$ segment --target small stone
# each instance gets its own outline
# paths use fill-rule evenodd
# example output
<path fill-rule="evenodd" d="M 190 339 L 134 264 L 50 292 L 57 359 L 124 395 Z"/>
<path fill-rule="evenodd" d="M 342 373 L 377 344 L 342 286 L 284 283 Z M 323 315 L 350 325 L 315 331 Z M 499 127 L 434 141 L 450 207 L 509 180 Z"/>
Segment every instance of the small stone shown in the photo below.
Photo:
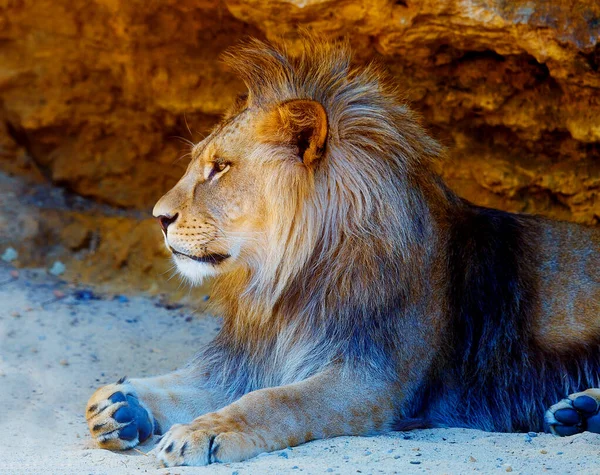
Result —
<path fill-rule="evenodd" d="M 278 455 L 280 457 L 287 458 L 285 459 L 289 458 L 289 456 L 287 452 L 279 452 Z"/>
<path fill-rule="evenodd" d="M 558 451 L 557 454 L 558 455 L 563 455 L 563 452 L 562 451 Z"/>
<path fill-rule="evenodd" d="M 472 462 L 477 462 L 477 458 L 476 460 L 473 456 L 469 456 L 469 461 Z"/>
<path fill-rule="evenodd" d="M 11 270 L 13 271 L 10 271 L 10 276 L 14 279 L 18 279 L 19 277 L 19 271 L 15 270 Z"/>
<path fill-rule="evenodd" d="M 53 294 L 57 299 L 61 299 L 65 297 L 65 293 L 59 290 L 55 290 L 54 289 Z"/>
<path fill-rule="evenodd" d="M 81 301 L 88 302 L 92 300 L 100 300 L 100 297 L 93 292 L 92 290 L 88 289 L 80 289 L 74 292 L 74 298 L 77 300 Z"/>
<path fill-rule="evenodd" d="M 15 318 L 17 318 L 21 317 L 21 314 L 18 312 L 15 311 L 11 313 L 11 316 Z"/>
<path fill-rule="evenodd" d="M 60 360 L 59 364 L 63 366 L 68 366 L 69 364 L 68 360 L 64 359 Z"/>
<path fill-rule="evenodd" d="M 530 436 L 526 434 L 524 437 L 524 441 L 527 442 L 531 443 L 532 442 L 532 438 Z"/>
<path fill-rule="evenodd" d="M 542 454 L 546 454 L 548 453 L 547 450 L 542 449 L 541 451 L 540 449 L 540 453 Z"/>
<path fill-rule="evenodd" d="M 410 465 L 411 464 L 417 465 L 422 463 L 419 461 L 410 461 Z"/>
<path fill-rule="evenodd" d="M 507 472 L 511 472 L 513 471 L 512 466 L 508 465 L 505 465 L 505 471 Z"/>
<path fill-rule="evenodd" d="M 364 453 L 365 456 L 368 456 L 372 454 L 372 452 L 368 450 L 367 449 Z"/>
<path fill-rule="evenodd" d="M 400 459 L 401 457 L 401 455 L 394 455 L 394 457 L 392 458 L 396 459 Z"/>
<path fill-rule="evenodd" d="M 528 433 L 527 435 L 533 438 L 538 436 L 539 435 L 535 432 L 531 432 L 533 431 L 529 432 Z"/>
<path fill-rule="evenodd" d="M 65 265 L 61 262 L 59 261 L 55 261 L 50 269 L 49 268 L 49 273 L 55 276 L 59 276 L 63 274 L 64 273 L 66 269 Z"/>
<path fill-rule="evenodd" d="M 6 262 L 11 262 L 17 259 L 18 257 L 18 253 L 14 248 L 10 247 L 8 247 L 3 254 L 2 253 L 1 259 Z"/>

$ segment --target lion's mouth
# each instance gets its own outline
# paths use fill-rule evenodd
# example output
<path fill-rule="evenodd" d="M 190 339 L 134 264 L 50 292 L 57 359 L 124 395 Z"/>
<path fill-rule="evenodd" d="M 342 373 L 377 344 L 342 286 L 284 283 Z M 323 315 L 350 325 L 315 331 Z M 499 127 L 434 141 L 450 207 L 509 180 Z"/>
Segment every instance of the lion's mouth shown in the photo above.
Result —
<path fill-rule="evenodd" d="M 203 256 L 195 256 L 182 253 L 171 248 L 171 250 L 174 255 L 186 257 L 190 259 L 198 262 L 211 264 L 216 265 L 222 262 L 231 256 L 229 254 L 215 253 L 208 254 Z"/>

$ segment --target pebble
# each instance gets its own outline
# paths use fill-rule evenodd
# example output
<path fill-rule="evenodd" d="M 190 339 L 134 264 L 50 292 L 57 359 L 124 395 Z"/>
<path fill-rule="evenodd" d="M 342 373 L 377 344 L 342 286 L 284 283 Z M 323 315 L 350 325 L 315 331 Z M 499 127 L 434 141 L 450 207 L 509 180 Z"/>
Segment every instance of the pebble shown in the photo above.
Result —
<path fill-rule="evenodd" d="M 59 276 L 63 274 L 66 270 L 66 266 L 61 262 L 59 261 L 55 261 L 49 270 L 49 273 L 55 276 Z"/>
<path fill-rule="evenodd" d="M 286 459 L 290 457 L 289 456 L 287 452 L 281 452 L 277 454 L 279 455 L 277 456 L 281 457 L 286 458 Z"/>
<path fill-rule="evenodd" d="M 507 472 L 511 472 L 513 471 L 512 466 L 508 465 L 505 465 L 505 471 Z"/>
<path fill-rule="evenodd" d="M 98 300 L 100 299 L 92 290 L 88 289 L 81 289 L 74 292 L 74 296 L 76 300 L 87 301 L 85 302 L 92 300 Z"/>
<path fill-rule="evenodd" d="M 527 435 L 533 438 L 538 436 L 539 435 L 535 432 L 528 432 L 528 434 Z"/>
<path fill-rule="evenodd" d="M 541 451 L 540 449 L 540 453 L 542 454 L 546 454 L 548 453 L 547 450 L 542 449 Z"/>
<path fill-rule="evenodd" d="M 60 360 L 59 364 L 63 366 L 68 366 L 69 364 L 68 360 L 64 359 Z"/>
<path fill-rule="evenodd" d="M 15 318 L 17 318 L 21 317 L 21 314 L 18 312 L 15 311 L 11 313 L 11 316 Z"/>
<path fill-rule="evenodd" d="M 116 300 L 120 303 L 128 303 L 129 301 L 128 297 L 127 297 L 123 295 L 115 295 L 114 300 Z"/>
<path fill-rule="evenodd" d="M 476 460 L 473 456 L 469 456 L 469 461 L 472 462 L 477 462 L 477 458 Z"/>
<path fill-rule="evenodd" d="M 422 463 L 419 461 L 410 461 L 410 465 L 411 464 L 417 465 Z"/>
<path fill-rule="evenodd" d="M 14 279 L 18 279 L 19 277 L 19 271 L 15 270 L 11 270 L 13 271 L 10 271 L 10 276 Z"/>
<path fill-rule="evenodd" d="M 54 297 L 58 299 L 61 299 L 65 297 L 65 293 L 59 290 L 54 290 L 53 293 Z"/>
<path fill-rule="evenodd" d="M 365 456 L 368 456 L 372 454 L 372 452 L 368 450 L 367 449 L 364 453 Z"/>
<path fill-rule="evenodd" d="M 8 247 L 3 254 L 2 253 L 1 259 L 6 262 L 11 262 L 17 259 L 18 257 L 18 253 L 14 248 L 10 247 Z"/>
<path fill-rule="evenodd" d="M 531 443 L 532 441 L 532 439 L 527 433 L 524 437 L 524 441 L 527 442 Z"/>

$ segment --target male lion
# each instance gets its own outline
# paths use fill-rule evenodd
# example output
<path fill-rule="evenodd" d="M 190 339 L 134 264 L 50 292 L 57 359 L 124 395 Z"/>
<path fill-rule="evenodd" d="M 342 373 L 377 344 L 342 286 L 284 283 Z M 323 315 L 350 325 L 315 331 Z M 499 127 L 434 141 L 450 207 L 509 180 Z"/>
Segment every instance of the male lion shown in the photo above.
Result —
<path fill-rule="evenodd" d="M 99 389 L 88 402 L 87 418 L 92 435 L 106 449 L 129 449 L 154 434 L 164 434 L 154 452 L 166 466 L 240 461 L 262 453 L 330 436 L 379 434 L 395 429 L 448 426 L 497 431 L 549 430 L 561 436 L 599 428 L 600 389 L 570 394 L 600 385 L 600 232 L 596 229 L 482 208 L 458 198 L 432 170 L 441 150 L 374 67 L 352 68 L 347 46 L 305 39 L 301 55 L 292 58 L 283 47 L 254 40 L 232 51 L 226 59 L 245 81 L 249 90 L 209 136 L 193 148 L 192 160 L 183 178 L 153 208 L 180 273 L 193 283 L 215 275 L 213 297 L 225 319 L 216 339 L 183 369 L 159 377 L 122 380 Z"/>

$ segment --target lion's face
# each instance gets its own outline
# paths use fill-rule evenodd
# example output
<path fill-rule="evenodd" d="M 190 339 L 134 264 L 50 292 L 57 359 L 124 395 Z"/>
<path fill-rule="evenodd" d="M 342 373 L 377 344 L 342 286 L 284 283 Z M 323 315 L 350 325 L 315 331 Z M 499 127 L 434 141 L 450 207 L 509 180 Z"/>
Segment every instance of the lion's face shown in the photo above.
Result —
<path fill-rule="evenodd" d="M 273 200 L 280 193 L 291 193 L 289 189 L 273 189 L 282 183 L 272 179 L 276 168 L 289 167 L 291 173 L 301 173 L 312 147 L 323 146 L 324 132 L 320 131 L 321 144 L 312 144 L 313 127 L 301 137 L 293 122 L 280 122 L 289 119 L 290 105 L 263 110 L 247 107 L 223 122 L 210 136 L 193 147 L 191 161 L 185 174 L 175 186 L 157 202 L 152 213 L 159 219 L 167 248 L 171 251 L 178 270 L 193 283 L 199 283 L 205 277 L 233 270 L 240 266 L 259 259 L 260 249 L 266 249 L 270 226 L 278 220 L 294 218 L 278 216 L 273 207 Z M 291 103 L 305 103 L 309 101 L 295 101 Z M 325 111 L 319 110 L 322 119 Z M 327 127 L 323 121 L 319 127 Z M 299 147 L 297 140 L 303 141 Z"/>
<path fill-rule="evenodd" d="M 252 138 L 253 116 L 248 110 L 227 121 L 215 133 L 192 148 L 192 158 L 185 174 L 175 186 L 157 202 L 152 213 L 160 219 L 166 245 L 171 251 L 178 270 L 193 282 L 233 266 L 243 251 L 248 252 L 248 243 L 253 243 L 261 228 L 262 217 L 264 210 L 262 203 L 260 163 L 255 163 L 257 144 Z"/>

